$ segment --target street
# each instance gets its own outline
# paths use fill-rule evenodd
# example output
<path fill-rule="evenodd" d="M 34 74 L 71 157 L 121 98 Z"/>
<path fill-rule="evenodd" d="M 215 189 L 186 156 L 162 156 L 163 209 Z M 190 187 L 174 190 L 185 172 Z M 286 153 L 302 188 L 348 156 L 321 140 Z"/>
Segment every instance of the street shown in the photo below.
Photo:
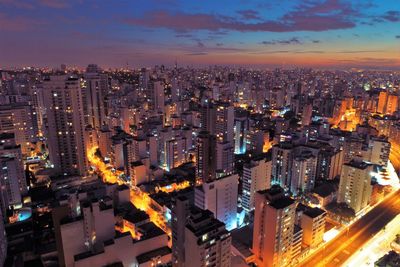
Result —
<path fill-rule="evenodd" d="M 298 266 L 318 266 L 335 267 L 344 264 L 348 258 L 362 248 L 365 243 L 389 223 L 392 219 L 396 217 L 400 211 L 400 190 L 398 190 L 371 210 L 346 230 L 342 232 L 336 237 L 319 250 L 303 262 Z"/>

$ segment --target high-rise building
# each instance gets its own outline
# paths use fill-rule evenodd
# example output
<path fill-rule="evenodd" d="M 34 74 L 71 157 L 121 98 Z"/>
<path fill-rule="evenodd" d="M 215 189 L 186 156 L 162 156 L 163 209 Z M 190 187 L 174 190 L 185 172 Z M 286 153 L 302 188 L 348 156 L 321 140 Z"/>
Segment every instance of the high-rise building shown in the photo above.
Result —
<path fill-rule="evenodd" d="M 317 163 L 317 159 L 310 150 L 302 150 L 300 154 L 296 155 L 293 160 L 292 174 L 290 187 L 290 191 L 295 195 L 311 192 L 314 187 L 315 183 L 316 167 Z"/>
<path fill-rule="evenodd" d="M 102 125 L 106 123 L 106 119 L 104 98 L 108 92 L 108 78 L 107 74 L 100 73 L 100 71 L 96 65 L 89 65 L 85 74 L 84 75 L 84 79 L 82 85 L 83 110 L 85 121 L 85 125 L 91 125 L 94 129 L 99 130 Z"/>
<path fill-rule="evenodd" d="M 297 258 L 301 255 L 302 249 L 303 230 L 301 227 L 296 224 L 294 226 L 293 240 L 292 243 L 292 259 L 295 265 L 296 261 L 296 257 Z"/>
<path fill-rule="evenodd" d="M 224 142 L 217 142 L 216 145 L 216 172 L 218 177 L 224 176 L 232 174 L 234 167 L 234 151 L 233 146 L 231 142 L 226 141 Z"/>
<path fill-rule="evenodd" d="M 226 229 L 224 223 L 214 218 L 214 217 L 210 211 L 197 208 L 191 208 L 189 217 L 188 218 L 188 222 L 185 228 L 185 261 L 184 266 L 203 267 L 207 266 L 230 267 L 231 265 L 231 238 L 230 234 Z"/>
<path fill-rule="evenodd" d="M 183 196 L 178 196 L 173 203 L 172 208 L 172 218 L 171 222 L 172 238 L 172 263 L 174 267 L 185 267 L 185 228 L 189 215 L 190 207 L 190 203 L 189 199 Z"/>
<path fill-rule="evenodd" d="M 317 167 L 316 174 L 316 180 L 331 180 L 340 175 L 343 162 L 343 150 L 336 150 L 330 146 L 324 146 L 319 150 L 318 157 Z"/>
<path fill-rule="evenodd" d="M 347 163 L 354 159 L 358 159 L 362 158 L 362 154 L 363 140 L 362 138 L 354 137 L 349 136 L 351 137 L 346 138 L 344 143 L 343 144 L 343 163 Z"/>
<path fill-rule="evenodd" d="M 257 191 L 268 189 L 271 185 L 271 160 L 263 157 L 259 159 L 254 159 L 247 163 L 243 167 L 243 172 L 242 181 L 243 185 L 242 196 L 242 206 L 248 213 L 254 209 L 255 201 L 255 195 Z"/>
<path fill-rule="evenodd" d="M 381 91 L 379 94 L 377 110 L 378 113 L 385 114 L 392 114 L 398 110 L 398 99 L 399 97 L 397 95 L 391 94 L 386 91 Z"/>
<path fill-rule="evenodd" d="M 5 209 L 8 206 L 4 203 L 10 203 L 7 205 L 20 204 L 21 202 L 21 196 L 25 195 L 28 191 L 21 151 L 21 146 L 16 144 L 15 139 L 15 135 L 12 133 L 4 133 L 0 135 L 0 158 L 2 158 L 2 163 L 3 167 L 2 172 L 3 178 L 5 178 L 1 183 L 4 185 L 3 190 L 6 190 L 7 192 L 4 197 L 9 198 L 10 202 L 2 202 Z"/>
<path fill-rule="evenodd" d="M 244 154 L 246 151 L 246 135 L 249 128 L 249 122 L 247 116 L 247 114 L 243 114 L 241 113 L 239 114 L 235 114 L 234 129 L 234 137 L 235 149 L 234 153 L 237 154 Z"/>
<path fill-rule="evenodd" d="M 0 212 L 0 266 L 4 266 L 4 263 L 6 259 L 7 255 L 7 239 L 5 229 L 4 220 L 1 209 Z"/>
<path fill-rule="evenodd" d="M 289 187 L 291 183 L 292 164 L 293 152 L 293 145 L 289 143 L 280 143 L 272 147 L 272 173 L 271 180 L 272 184 L 278 184 L 282 187 Z"/>
<path fill-rule="evenodd" d="M 96 202 L 85 202 L 81 204 L 82 216 L 74 217 L 67 217 L 62 219 L 59 228 L 62 246 L 62 250 L 60 253 L 65 266 L 74 266 L 74 256 L 85 251 L 95 250 L 95 246 L 113 238 L 115 234 L 114 226 L 115 222 L 114 215 L 112 207 L 102 202 L 94 201 Z"/>
<path fill-rule="evenodd" d="M 215 134 L 217 138 L 217 141 L 223 142 L 227 142 L 231 143 L 232 147 L 234 145 L 233 140 L 234 142 L 233 136 L 234 138 L 234 107 L 229 104 L 231 103 L 225 102 L 216 102 L 215 105 Z"/>
<path fill-rule="evenodd" d="M 255 210 L 253 234 L 253 245 L 252 250 L 254 254 L 256 266 L 265 267 L 270 267 L 289 266 L 292 260 L 292 250 L 294 230 L 295 220 L 295 212 L 296 206 L 295 202 L 292 198 L 285 196 L 284 191 L 280 186 L 274 186 L 267 190 L 256 192 L 255 203 Z"/>
<path fill-rule="evenodd" d="M 378 98 L 378 102 L 377 111 L 378 113 L 382 113 L 383 114 L 386 110 L 386 106 L 388 94 L 387 91 L 381 91 L 379 94 Z"/>
<path fill-rule="evenodd" d="M 150 109 L 155 111 L 162 112 L 164 111 L 165 100 L 164 87 L 164 82 L 161 80 L 152 80 L 148 83 L 147 98 L 149 103 L 149 107 Z"/>
<path fill-rule="evenodd" d="M 83 111 L 81 80 L 75 77 L 67 76 L 51 76 L 43 81 L 44 94 L 44 101 L 47 108 L 46 113 L 47 124 L 46 127 L 46 135 L 49 151 L 50 160 L 53 164 L 55 169 L 59 174 L 68 175 L 85 175 L 88 165 L 85 146 L 84 120 Z"/>
<path fill-rule="evenodd" d="M 275 109 L 282 108 L 285 104 L 285 90 L 279 87 L 276 87 L 269 91 L 269 104 L 271 109 Z"/>
<path fill-rule="evenodd" d="M 186 147 L 186 138 L 183 138 L 179 136 L 165 142 L 164 164 L 167 170 L 170 170 L 179 166 L 186 162 L 186 156 L 187 152 Z"/>
<path fill-rule="evenodd" d="M 387 138 L 383 137 L 377 137 L 371 136 L 369 140 L 368 141 L 368 148 L 364 157 L 364 161 L 365 160 L 374 164 L 386 167 L 388 163 L 390 153 L 391 145 Z"/>
<path fill-rule="evenodd" d="M 32 142 L 36 141 L 37 129 L 36 117 L 34 116 L 34 112 L 31 106 L 27 103 L 15 103 L 7 105 L 0 105 L 0 133 L 14 133 L 16 143 L 21 146 L 22 153 L 27 155 L 30 151 L 30 147 Z"/>
<path fill-rule="evenodd" d="M 127 177 L 130 177 L 130 164 L 135 161 L 134 155 L 133 140 L 133 136 L 130 135 L 123 131 L 118 131 L 116 135 L 112 136 L 112 147 L 111 160 L 113 164 L 117 169 L 124 170 Z"/>
<path fill-rule="evenodd" d="M 232 174 L 227 176 L 219 178 L 215 180 L 207 182 L 203 182 L 203 184 L 195 188 L 195 205 L 202 209 L 206 209 L 212 212 L 217 219 L 225 223 L 227 229 L 230 230 L 237 228 L 237 216 L 238 182 L 238 174 Z"/>
<path fill-rule="evenodd" d="M 196 177 L 204 182 L 211 181 L 215 179 L 216 165 L 216 161 L 215 157 L 216 152 L 215 149 L 216 143 L 215 136 L 209 134 L 208 132 L 203 131 L 198 134 L 197 138 L 196 161 Z"/>
<path fill-rule="evenodd" d="M 392 114 L 399 110 L 399 103 L 398 105 L 399 100 L 399 96 L 392 94 L 391 93 L 388 97 L 387 103 L 386 106 L 386 114 Z"/>
<path fill-rule="evenodd" d="M 372 190 L 371 181 L 371 177 L 373 169 L 373 165 L 362 161 L 357 160 L 353 160 L 343 165 L 340 181 L 337 201 L 340 203 L 345 203 L 357 213 L 368 205 L 371 197 Z"/>
<path fill-rule="evenodd" d="M 13 157 L 8 157 L 4 156 L 0 158 L 0 199 L 1 209 L 4 215 L 7 208 L 18 205 L 22 204 L 22 199 L 19 184 L 19 180 L 23 179 L 23 177 L 20 177 L 20 171 L 19 167 L 21 167 L 17 159 Z"/>
<path fill-rule="evenodd" d="M 213 104 L 207 100 L 207 102 L 202 105 L 200 109 L 200 126 L 202 131 L 206 131 L 210 133 L 210 134 L 214 134 L 215 132 L 215 108 Z"/>
<path fill-rule="evenodd" d="M 314 207 L 316 208 L 309 208 L 305 210 L 301 216 L 300 223 L 301 227 L 303 231 L 303 243 L 311 248 L 316 247 L 323 242 L 323 236 L 325 231 L 326 213 L 324 210 Z"/>

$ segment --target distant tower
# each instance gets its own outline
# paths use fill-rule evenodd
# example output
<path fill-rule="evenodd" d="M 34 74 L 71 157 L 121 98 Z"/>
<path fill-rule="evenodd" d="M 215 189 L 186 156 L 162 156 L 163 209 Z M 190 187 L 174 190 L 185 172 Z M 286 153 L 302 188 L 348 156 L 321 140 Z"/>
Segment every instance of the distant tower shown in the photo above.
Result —
<path fill-rule="evenodd" d="M 196 177 L 204 182 L 211 181 L 215 179 L 216 171 L 216 162 L 215 158 L 216 154 L 216 149 L 215 151 L 216 143 L 215 136 L 211 135 L 206 131 L 199 132 L 197 139 L 197 144 L 196 167 Z"/>

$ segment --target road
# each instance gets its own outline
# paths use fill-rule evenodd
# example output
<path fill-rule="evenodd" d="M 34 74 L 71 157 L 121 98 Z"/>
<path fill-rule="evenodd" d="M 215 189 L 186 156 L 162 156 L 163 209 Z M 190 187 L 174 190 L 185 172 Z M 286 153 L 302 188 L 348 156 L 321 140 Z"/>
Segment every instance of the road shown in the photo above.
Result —
<path fill-rule="evenodd" d="M 389 223 L 394 218 L 400 213 L 400 190 L 398 190 L 383 201 L 366 214 L 360 219 L 349 227 L 348 229 L 342 232 L 336 237 L 315 253 L 314 253 L 298 266 L 333 267 L 340 266 L 345 263 L 348 258 L 356 252 L 371 238 Z"/>
<path fill-rule="evenodd" d="M 399 172 L 400 170 L 400 144 L 399 146 L 398 142 L 394 142 L 394 140 L 391 141 L 390 159 L 390 160 L 392 163 L 397 172 Z"/>

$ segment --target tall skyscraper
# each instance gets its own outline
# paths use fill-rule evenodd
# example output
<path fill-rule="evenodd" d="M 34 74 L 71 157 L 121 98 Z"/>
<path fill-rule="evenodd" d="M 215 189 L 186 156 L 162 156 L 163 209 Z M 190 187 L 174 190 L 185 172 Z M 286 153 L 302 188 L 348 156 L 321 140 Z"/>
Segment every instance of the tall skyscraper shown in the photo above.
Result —
<path fill-rule="evenodd" d="M 317 163 L 317 159 L 310 150 L 302 150 L 300 154 L 296 155 L 293 160 L 292 170 L 292 174 L 290 188 L 291 192 L 295 195 L 311 192 L 314 187 L 315 183 L 316 167 Z"/>
<path fill-rule="evenodd" d="M 245 112 L 244 112 L 239 113 L 238 111 L 238 114 L 235 114 L 234 127 L 234 132 L 235 154 L 244 154 L 246 151 L 246 135 L 249 128 L 249 121 Z"/>
<path fill-rule="evenodd" d="M 3 266 L 7 256 L 7 241 L 5 229 L 4 222 L 4 220 L 1 209 L 0 211 L 0 266 Z"/>
<path fill-rule="evenodd" d="M 229 175 L 233 173 L 234 167 L 234 150 L 233 146 L 231 142 L 226 141 L 224 142 L 217 142 L 216 147 L 216 175 L 219 177 Z"/>
<path fill-rule="evenodd" d="M 272 267 L 289 266 L 292 260 L 292 251 L 295 217 L 295 213 L 296 205 L 294 200 L 289 197 L 285 196 L 282 188 L 278 186 L 274 186 L 267 190 L 256 192 L 254 225 L 253 232 L 253 245 L 252 249 L 255 256 L 255 263 L 261 267 Z"/>
<path fill-rule="evenodd" d="M 359 160 L 353 160 L 343 165 L 340 181 L 337 201 L 340 203 L 345 203 L 357 213 L 358 212 L 367 206 L 370 200 L 372 191 L 371 180 L 371 176 L 373 169 L 373 165 Z"/>
<path fill-rule="evenodd" d="M 84 79 L 82 85 L 82 90 L 83 112 L 85 120 L 85 125 L 91 125 L 94 129 L 99 130 L 106 121 L 105 107 L 104 98 L 108 92 L 108 79 L 107 74 L 100 73 L 100 69 L 95 65 L 89 65 L 84 75 Z"/>
<path fill-rule="evenodd" d="M 211 135 L 208 132 L 202 131 L 198 134 L 197 138 L 196 161 L 196 177 L 204 182 L 211 181 L 215 179 L 216 165 L 216 160 L 215 156 L 216 152 L 215 149 L 216 143 L 215 136 Z"/>
<path fill-rule="evenodd" d="M 278 184 L 282 187 L 289 187 L 291 183 L 292 164 L 293 156 L 293 145 L 289 143 L 280 143 L 272 147 L 272 184 Z"/>
<path fill-rule="evenodd" d="M 188 222 L 185 228 L 185 262 L 184 266 L 203 267 L 207 266 L 230 267 L 231 265 L 231 253 L 230 249 L 231 243 L 231 238 L 230 234 L 226 229 L 224 223 L 214 218 L 210 211 L 196 208 L 191 208 Z"/>
<path fill-rule="evenodd" d="M 215 132 L 215 108 L 213 104 L 207 100 L 206 99 L 206 103 L 203 104 L 200 108 L 200 126 L 202 131 L 206 131 L 210 133 L 210 134 L 214 134 Z"/>
<path fill-rule="evenodd" d="M 316 173 L 316 180 L 331 180 L 340 175 L 343 163 L 343 150 L 336 150 L 330 146 L 324 146 L 320 148 L 318 155 L 318 159 Z"/>
<path fill-rule="evenodd" d="M 81 80 L 75 77 L 63 75 L 61 76 L 51 76 L 43 81 L 44 94 L 44 101 L 47 108 L 46 113 L 47 124 L 46 131 L 46 135 L 49 151 L 50 160 L 53 164 L 55 169 L 59 174 L 68 175 L 85 175 L 88 166 L 85 147 L 84 118 L 82 96 Z"/>
<path fill-rule="evenodd" d="M 227 142 L 231 143 L 232 147 L 234 144 L 234 107 L 229 104 L 231 103 L 225 102 L 216 102 L 215 105 L 215 134 L 217 138 L 218 141 L 223 142 Z"/>
<path fill-rule="evenodd" d="M 183 196 L 178 196 L 173 203 L 172 208 L 172 218 L 171 222 L 172 234 L 172 263 L 174 267 L 185 267 L 185 229 L 188 218 L 190 214 L 190 204 L 189 199 Z"/>

